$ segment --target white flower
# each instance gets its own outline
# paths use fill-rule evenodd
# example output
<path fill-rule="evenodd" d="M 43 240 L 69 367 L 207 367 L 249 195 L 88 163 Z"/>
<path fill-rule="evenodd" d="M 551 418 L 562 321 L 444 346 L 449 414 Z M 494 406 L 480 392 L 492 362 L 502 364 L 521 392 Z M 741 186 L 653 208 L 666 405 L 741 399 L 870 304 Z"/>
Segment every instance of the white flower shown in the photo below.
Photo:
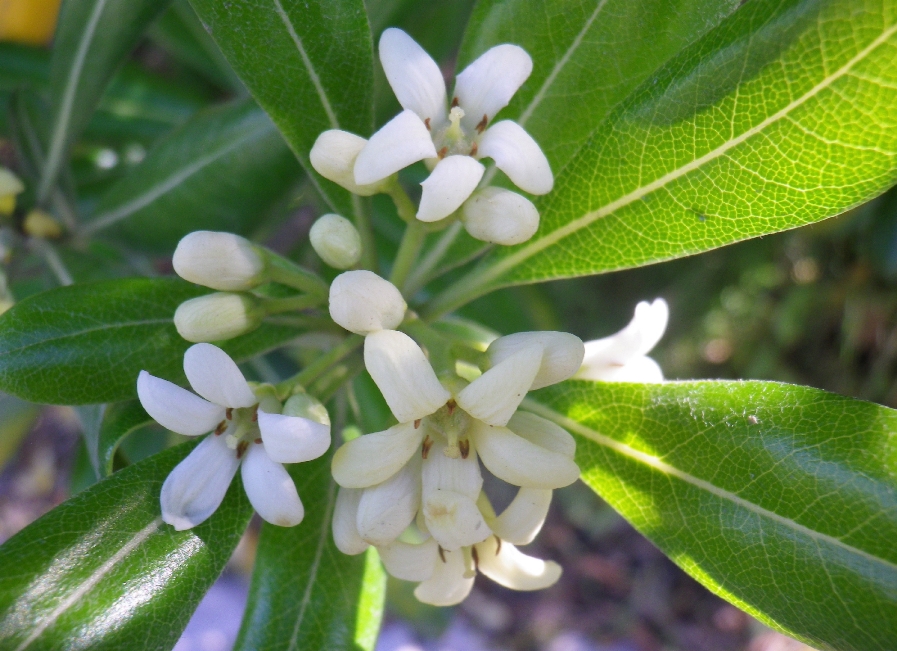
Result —
<path fill-rule="evenodd" d="M 197 395 L 141 370 L 137 384 L 138 397 L 146 412 L 167 429 L 188 436 L 197 436 L 212 431 L 168 476 L 161 490 L 162 518 L 178 530 L 189 529 L 206 520 L 218 508 L 238 468 L 242 466 L 242 481 L 250 502 L 263 519 L 279 526 L 294 526 L 303 519 L 304 510 L 295 486 L 282 464 L 308 461 L 322 455 L 330 446 L 330 424 L 290 414 L 290 400 L 281 414 L 281 406 L 268 386 L 251 388 L 234 362 L 224 351 L 210 344 L 199 343 L 186 350 L 183 370 Z"/>
<path fill-rule="evenodd" d="M 361 257 L 362 247 L 360 236 L 354 225 L 344 217 L 330 212 L 318 218 L 312 226 L 309 233 L 310 244 L 326 264 L 337 269 L 347 269 L 355 265 Z"/>
<path fill-rule="evenodd" d="M 624 382 L 658 383 L 663 381 L 663 373 L 657 362 L 647 356 L 663 335 L 668 321 L 669 311 L 667 303 L 658 297 L 653 303 L 641 302 L 636 306 L 634 316 L 629 324 L 614 335 L 585 343 L 585 354 L 582 365 L 575 377 L 582 379 Z"/>
<path fill-rule="evenodd" d="M 367 544 L 382 546 L 394 541 L 420 513 L 419 526 L 445 550 L 454 551 L 483 541 L 495 531 L 477 505 L 483 483 L 478 461 L 501 480 L 528 489 L 549 490 L 568 485 L 577 479 L 580 473 L 573 459 L 575 444 L 569 432 L 535 415 L 516 413 L 518 406 L 537 379 L 547 384 L 565 379 L 578 368 L 580 356 L 573 365 L 559 349 L 582 343 L 568 335 L 531 339 L 469 384 L 455 377 L 449 391 L 439 380 L 421 348 L 404 333 L 384 329 L 365 337 L 365 365 L 399 423 L 383 432 L 364 435 L 343 445 L 334 456 L 332 466 L 334 478 L 344 489 L 365 489 L 342 497 L 337 510 L 344 509 L 333 525 L 341 549 L 357 549 Z M 556 363 L 564 359 L 564 370 Z"/>
<path fill-rule="evenodd" d="M 244 238 L 232 233 L 208 231 L 195 231 L 182 238 L 175 250 L 172 261 L 175 272 L 184 279 L 196 284 L 219 290 L 232 291 L 239 291 L 251 289 L 266 281 L 266 264 L 263 256 L 253 244 Z"/>
<path fill-rule="evenodd" d="M 192 342 L 203 342 L 227 340 L 251 331 L 259 327 L 265 314 L 257 299 L 250 294 L 225 292 L 216 292 L 211 294 L 190 299 L 180 304 L 174 314 L 174 324 L 179 334 L 185 339 Z"/>
<path fill-rule="evenodd" d="M 402 322 L 407 306 L 399 290 L 389 282 L 372 272 L 365 270 L 353 270 L 341 274 L 335 278 L 330 287 L 329 296 L 329 310 L 331 317 L 338 325 L 354 333 L 364 335 L 381 330 L 395 328 Z"/>
<path fill-rule="evenodd" d="M 423 191 L 416 219 L 435 223 L 463 207 L 461 219 L 472 236 L 492 243 L 513 244 L 528 240 L 538 227 L 538 212 L 528 199 L 506 190 L 485 189 L 473 195 L 486 171 L 480 160 L 489 157 L 521 190 L 538 195 L 549 193 L 555 183 L 548 161 L 536 142 L 515 121 L 492 122 L 496 116 L 532 72 L 532 60 L 520 46 L 505 44 L 491 48 L 458 75 L 450 107 L 442 74 L 434 60 L 404 31 L 392 27 L 384 31 L 379 42 L 379 54 L 386 76 L 404 110 L 375 133 L 368 142 L 340 131 L 324 132 L 314 146 L 312 164 L 322 175 L 361 195 L 376 192 L 398 171 L 423 159 L 432 173 L 422 184 Z M 353 172 L 351 180 L 347 174 L 350 165 Z"/>

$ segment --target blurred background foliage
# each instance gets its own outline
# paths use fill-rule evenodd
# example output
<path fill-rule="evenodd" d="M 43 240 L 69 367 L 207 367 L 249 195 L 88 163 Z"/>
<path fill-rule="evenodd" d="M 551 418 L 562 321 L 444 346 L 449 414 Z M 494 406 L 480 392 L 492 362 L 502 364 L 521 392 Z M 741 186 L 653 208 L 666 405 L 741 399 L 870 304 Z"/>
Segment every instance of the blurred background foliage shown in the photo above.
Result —
<path fill-rule="evenodd" d="M 462 313 L 502 333 L 536 329 L 564 329 L 588 340 L 608 335 L 629 322 L 636 302 L 663 296 L 672 308 L 667 334 L 653 354 L 670 379 L 711 378 L 762 379 L 804 384 L 897 408 L 897 190 L 819 225 L 745 242 L 689 258 L 601 276 L 506 289 L 466 306 Z M 554 589 L 538 594 L 513 593 L 483 581 L 459 611 L 424 607 L 411 597 L 412 584 L 392 581 L 389 592 L 390 614 L 380 648 L 496 648 L 574 650 L 783 650 L 804 648 L 768 632 L 685 575 L 580 483 L 559 492 L 537 552 L 562 562 L 566 576 Z M 176 0 L 117 74 L 75 152 L 70 182 L 84 213 L 167 135 L 213 105 L 248 97 L 185 0 Z M 63 408 L 43 410 L 7 395 L 0 398 L 0 541 L 93 480 L 73 411 Z M 55 0 L 0 0 L 0 163 L 28 177 L 29 161 L 16 157 L 13 140 L 42 129 L 42 95 L 49 77 L 48 45 L 59 6 Z M 389 25 L 402 27 L 440 62 L 448 79 L 453 75 L 454 56 L 474 1 L 368 0 L 374 35 Z M 307 243 L 307 231 L 323 208 L 294 165 L 277 181 L 277 195 L 242 222 L 247 233 L 309 266 L 320 266 Z M 125 236 L 74 244 L 61 254 L 76 279 L 170 273 L 170 254 L 145 259 L 129 250 Z M 8 261 L 17 267 L 10 293 L 18 300 L 57 284 L 33 254 Z M 160 428 L 133 432 L 118 452 L 118 466 L 146 457 L 165 446 Z M 392 254 L 402 231 L 391 202 L 378 196 L 373 203 L 383 257 Z M 379 68 L 375 99 L 379 124 L 399 108 Z M 369 380 L 356 381 L 356 394 L 372 422 L 385 415 Z M 233 561 L 232 572 L 245 574 L 251 566 L 254 528 Z M 265 358 L 249 371 L 256 374 L 301 360 L 301 349 L 293 356 Z M 411 168 L 404 179 L 412 186 L 423 169 Z"/>

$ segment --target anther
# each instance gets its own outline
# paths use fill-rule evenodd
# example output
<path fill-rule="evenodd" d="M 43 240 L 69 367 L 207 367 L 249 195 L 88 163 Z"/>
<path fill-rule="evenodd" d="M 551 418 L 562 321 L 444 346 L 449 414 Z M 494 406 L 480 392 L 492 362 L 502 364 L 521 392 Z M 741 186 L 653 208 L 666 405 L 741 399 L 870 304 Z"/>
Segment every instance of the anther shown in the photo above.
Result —
<path fill-rule="evenodd" d="M 450 108 L 454 108 L 458 106 L 459 106 L 459 101 L 457 97 L 453 97 L 452 103 Z"/>
<path fill-rule="evenodd" d="M 438 553 L 443 563 L 447 562 L 446 561 L 445 554 L 445 550 L 439 544 L 438 549 Z"/>
<path fill-rule="evenodd" d="M 422 419 L 416 419 L 414 422 L 414 429 L 418 429 L 419 428 L 422 421 Z"/>
<path fill-rule="evenodd" d="M 475 546 L 471 546 L 471 554 L 474 565 L 474 567 L 478 572 L 478 562 L 479 564 L 478 554 L 477 550 Z"/>
<path fill-rule="evenodd" d="M 256 438 L 254 441 L 254 443 L 258 444 L 262 444 L 262 442 L 263 442 L 261 438 Z"/>
<path fill-rule="evenodd" d="M 457 406 L 457 404 L 454 399 L 450 399 L 446 404 L 447 411 L 449 416 L 451 416 Z"/>
<path fill-rule="evenodd" d="M 482 119 L 475 128 L 477 132 L 481 134 L 486 129 L 488 122 L 488 115 L 484 114 Z"/>
<path fill-rule="evenodd" d="M 432 448 L 433 441 L 428 434 L 424 440 L 422 446 L 422 458 L 427 460 L 430 449 Z"/>
<path fill-rule="evenodd" d="M 431 130 L 431 125 L 430 127 L 431 119 L 429 117 L 425 119 L 424 123 L 427 129 L 430 130 Z"/>
<path fill-rule="evenodd" d="M 476 156 L 478 151 L 478 143 L 474 142 L 470 151 L 470 156 Z"/>
<path fill-rule="evenodd" d="M 467 459 L 469 455 L 470 449 L 470 441 L 467 439 L 463 439 L 458 442 L 458 445 L 460 450 L 460 454 L 462 459 Z"/>
<path fill-rule="evenodd" d="M 443 159 L 445 157 L 448 152 L 448 147 L 446 146 L 441 148 L 438 152 L 438 157 L 439 159 Z"/>
<path fill-rule="evenodd" d="M 231 420 L 232 418 L 233 408 L 227 408 L 226 411 L 226 418 L 227 420 Z"/>
<path fill-rule="evenodd" d="M 226 430 L 227 426 L 226 420 L 224 420 L 219 423 L 214 432 L 215 436 L 220 435 Z"/>
<path fill-rule="evenodd" d="M 502 539 L 497 536 L 495 536 L 496 540 L 496 556 L 500 553 L 502 545 Z"/>
<path fill-rule="evenodd" d="M 248 442 L 242 440 L 237 446 L 236 451 L 236 456 L 239 460 L 245 453 L 248 447 Z"/>

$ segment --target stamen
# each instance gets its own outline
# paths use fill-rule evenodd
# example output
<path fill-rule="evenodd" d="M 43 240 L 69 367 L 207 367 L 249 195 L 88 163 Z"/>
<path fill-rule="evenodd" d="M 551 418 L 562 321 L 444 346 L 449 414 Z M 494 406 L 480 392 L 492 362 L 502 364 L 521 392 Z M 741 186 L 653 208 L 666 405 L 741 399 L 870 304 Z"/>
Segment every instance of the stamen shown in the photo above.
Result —
<path fill-rule="evenodd" d="M 459 445 L 460 453 L 462 459 L 467 459 L 469 455 L 470 449 L 470 442 L 467 438 L 459 441 Z"/>
<path fill-rule="evenodd" d="M 448 151 L 448 147 L 444 145 L 438 152 L 438 157 L 441 161 L 446 155 Z"/>
<path fill-rule="evenodd" d="M 446 561 L 445 554 L 445 550 L 440 546 L 442 545 L 438 545 L 438 553 L 443 563 L 447 562 Z"/>
<path fill-rule="evenodd" d="M 263 442 L 261 438 L 256 438 L 254 441 L 254 443 L 258 444 L 262 444 L 262 442 Z"/>
<path fill-rule="evenodd" d="M 495 536 L 496 542 L 496 556 L 500 553 L 502 545 L 502 539 L 497 536 Z"/>
<path fill-rule="evenodd" d="M 469 155 L 472 156 L 476 156 L 478 151 L 478 145 L 475 141 L 473 144 Z"/>
<path fill-rule="evenodd" d="M 478 565 L 479 561 L 478 556 L 478 552 L 475 546 L 474 545 L 471 549 L 471 554 L 474 565 L 474 567 L 478 572 Z"/>
<path fill-rule="evenodd" d="M 416 419 L 414 422 L 414 429 L 418 429 L 419 428 L 422 421 L 422 419 Z"/>
<path fill-rule="evenodd" d="M 226 419 L 228 420 L 232 420 L 233 408 L 227 408 L 226 411 Z"/>
<path fill-rule="evenodd" d="M 447 411 L 449 416 L 451 416 L 454 412 L 457 406 L 457 404 L 454 399 L 450 399 L 446 404 Z"/>
<path fill-rule="evenodd" d="M 253 423 L 258 421 L 258 410 L 259 406 L 257 403 L 253 408 L 252 417 L 251 419 Z"/>
<path fill-rule="evenodd" d="M 227 424 L 226 420 L 222 420 L 218 425 L 214 431 L 214 434 L 217 436 L 222 434 L 226 429 L 227 428 Z"/>
<path fill-rule="evenodd" d="M 433 441 L 428 434 L 424 440 L 422 446 L 422 458 L 427 460 L 430 449 L 432 448 Z"/>
<path fill-rule="evenodd" d="M 428 131 L 431 130 L 431 124 L 430 126 L 431 120 L 429 117 L 425 119 L 424 123 Z"/>
<path fill-rule="evenodd" d="M 452 103 L 450 108 L 454 108 L 459 106 L 459 101 L 457 97 L 453 97 Z"/>
<path fill-rule="evenodd" d="M 488 115 L 484 114 L 482 119 L 475 128 L 477 132 L 481 134 L 486 129 L 488 122 Z"/>
<path fill-rule="evenodd" d="M 248 448 L 248 442 L 242 440 L 237 446 L 236 451 L 236 455 L 238 459 L 242 458 Z"/>

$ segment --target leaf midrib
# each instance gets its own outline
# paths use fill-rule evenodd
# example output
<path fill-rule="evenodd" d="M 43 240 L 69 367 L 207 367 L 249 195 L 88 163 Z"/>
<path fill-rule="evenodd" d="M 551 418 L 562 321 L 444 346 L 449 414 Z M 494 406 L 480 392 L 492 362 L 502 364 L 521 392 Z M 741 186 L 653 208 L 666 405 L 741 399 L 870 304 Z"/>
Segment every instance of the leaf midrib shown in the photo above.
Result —
<path fill-rule="evenodd" d="M 137 321 L 125 322 L 117 324 L 108 324 L 85 329 L 51 338 L 42 339 L 38 341 L 25 344 L 16 348 L 0 351 L 0 357 L 21 351 L 32 347 L 39 346 L 61 340 L 76 337 L 95 332 L 112 329 L 118 329 L 136 327 L 146 325 L 153 325 L 172 324 L 172 317 Z"/>
<path fill-rule="evenodd" d="M 817 543 L 821 541 L 861 557 L 874 564 L 882 565 L 892 572 L 897 572 L 897 564 L 846 543 L 839 539 L 808 527 L 756 504 L 714 484 L 683 471 L 657 457 L 644 453 L 608 436 L 601 434 L 579 422 L 573 420 L 536 401 L 527 399 L 524 404 L 527 409 L 617 453 L 644 464 L 666 475 L 671 476 L 748 510 L 760 516 L 773 521 L 808 537 Z"/>

